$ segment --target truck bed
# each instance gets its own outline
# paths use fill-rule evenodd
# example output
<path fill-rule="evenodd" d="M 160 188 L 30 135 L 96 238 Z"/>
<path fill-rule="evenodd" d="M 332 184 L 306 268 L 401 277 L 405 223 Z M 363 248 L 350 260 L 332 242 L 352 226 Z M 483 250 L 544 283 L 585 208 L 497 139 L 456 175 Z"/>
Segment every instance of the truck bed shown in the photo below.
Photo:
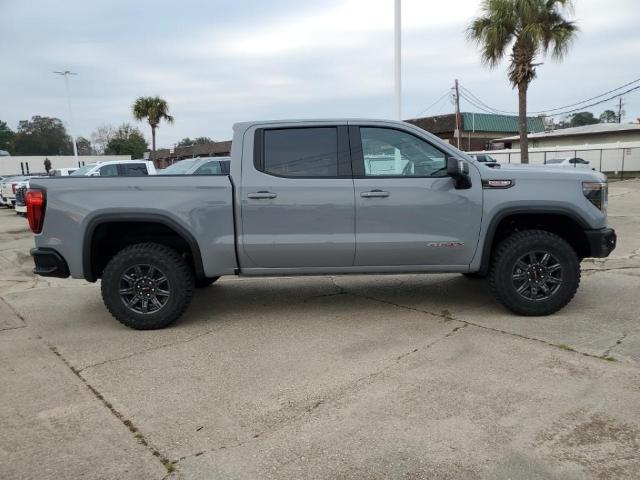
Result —
<path fill-rule="evenodd" d="M 31 180 L 31 187 L 46 190 L 46 211 L 42 233 L 35 236 L 36 247 L 41 248 L 53 248 L 67 260 L 70 274 L 75 278 L 87 278 L 83 269 L 83 258 L 87 240 L 100 223 L 108 221 L 121 221 L 136 224 L 147 221 L 159 221 L 171 228 L 187 234 L 193 239 L 200 251 L 205 276 L 233 274 L 236 268 L 233 197 L 233 186 L 229 176 L 180 176 L 101 177 L 56 177 Z"/>

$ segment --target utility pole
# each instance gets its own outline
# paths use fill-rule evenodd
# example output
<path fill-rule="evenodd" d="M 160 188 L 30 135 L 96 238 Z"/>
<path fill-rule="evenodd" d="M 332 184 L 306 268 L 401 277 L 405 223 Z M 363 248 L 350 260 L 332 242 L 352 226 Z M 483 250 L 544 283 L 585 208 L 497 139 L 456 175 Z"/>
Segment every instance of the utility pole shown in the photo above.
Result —
<path fill-rule="evenodd" d="M 52 72 L 59 75 L 64 76 L 65 80 L 65 84 L 67 96 L 69 121 L 69 128 L 72 139 L 74 155 L 76 162 L 78 161 L 78 155 L 77 148 L 76 139 L 74 131 L 72 111 L 71 104 L 71 99 L 68 79 L 69 75 L 77 75 L 77 73 L 72 72 L 68 70 L 63 71 L 65 72 L 57 71 Z"/>
<path fill-rule="evenodd" d="M 618 121 L 619 125 L 621 123 L 622 113 L 622 97 L 619 97 L 619 101 L 618 116 Z"/>
<path fill-rule="evenodd" d="M 457 142 L 457 148 L 460 149 L 460 111 L 459 96 L 459 92 L 458 79 L 455 79 L 455 123 L 456 127 L 455 131 L 455 135 Z"/>
<path fill-rule="evenodd" d="M 396 120 L 402 120 L 401 105 L 401 0 L 395 0 L 394 11 L 394 114 Z"/>

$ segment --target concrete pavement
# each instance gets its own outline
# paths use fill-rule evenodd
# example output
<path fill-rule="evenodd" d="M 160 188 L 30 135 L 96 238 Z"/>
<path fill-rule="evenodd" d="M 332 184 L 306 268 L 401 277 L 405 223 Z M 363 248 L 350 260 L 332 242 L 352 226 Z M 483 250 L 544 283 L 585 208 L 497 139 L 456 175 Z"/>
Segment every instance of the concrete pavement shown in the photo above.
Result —
<path fill-rule="evenodd" d="M 484 282 L 453 275 L 434 275 L 225 279 L 197 293 L 187 314 L 171 329 L 149 332 L 130 331 L 111 318 L 101 303 L 98 285 L 76 280 L 38 279 L 31 275 L 28 253 L 32 241 L 23 220 L 8 210 L 0 210 L 0 453 L 0 469 L 7 478 L 193 479 L 314 478 L 519 478 L 632 478 L 640 476 L 640 298 L 640 181 L 611 184 L 610 222 L 619 232 L 620 245 L 609 259 L 584 261 L 582 285 L 571 305 L 552 317 L 533 318 L 515 317 L 493 301 Z"/>

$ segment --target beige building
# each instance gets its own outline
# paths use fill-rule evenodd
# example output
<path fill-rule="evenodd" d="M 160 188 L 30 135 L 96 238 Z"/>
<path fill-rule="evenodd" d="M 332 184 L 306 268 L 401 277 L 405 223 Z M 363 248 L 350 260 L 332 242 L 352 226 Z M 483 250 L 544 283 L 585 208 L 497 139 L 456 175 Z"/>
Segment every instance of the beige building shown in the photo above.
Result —
<path fill-rule="evenodd" d="M 528 135 L 529 143 L 529 147 L 534 148 L 550 148 L 568 146 L 578 146 L 604 144 L 613 144 L 625 142 L 640 142 L 640 124 L 623 124 L 599 123 L 597 124 L 555 130 L 547 132 L 533 133 Z M 502 144 L 506 148 L 519 149 L 519 136 L 511 136 L 494 140 L 493 143 L 498 145 Z"/>
<path fill-rule="evenodd" d="M 39 156 L 0 156 L 0 175 L 20 175 L 40 173 L 45 172 L 44 162 L 47 158 L 50 160 L 52 169 L 81 167 L 80 166 L 91 163 L 118 160 L 130 160 L 132 155 L 115 155 L 85 156 L 79 155 L 77 158 L 72 155 L 67 156 L 45 155 Z"/>

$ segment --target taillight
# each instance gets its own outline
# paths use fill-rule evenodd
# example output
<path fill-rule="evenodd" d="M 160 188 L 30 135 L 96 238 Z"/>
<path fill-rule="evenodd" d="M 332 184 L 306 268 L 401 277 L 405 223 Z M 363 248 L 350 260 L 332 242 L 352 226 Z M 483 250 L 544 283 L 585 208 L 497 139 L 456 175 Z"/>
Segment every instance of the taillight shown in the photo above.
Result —
<path fill-rule="evenodd" d="M 17 184 L 16 183 L 12 183 L 12 192 L 15 196 Z"/>
<path fill-rule="evenodd" d="M 27 209 L 27 216 L 30 228 L 36 234 L 42 231 L 45 207 L 45 195 L 44 191 L 36 189 L 27 189 L 25 193 L 25 202 Z"/>

